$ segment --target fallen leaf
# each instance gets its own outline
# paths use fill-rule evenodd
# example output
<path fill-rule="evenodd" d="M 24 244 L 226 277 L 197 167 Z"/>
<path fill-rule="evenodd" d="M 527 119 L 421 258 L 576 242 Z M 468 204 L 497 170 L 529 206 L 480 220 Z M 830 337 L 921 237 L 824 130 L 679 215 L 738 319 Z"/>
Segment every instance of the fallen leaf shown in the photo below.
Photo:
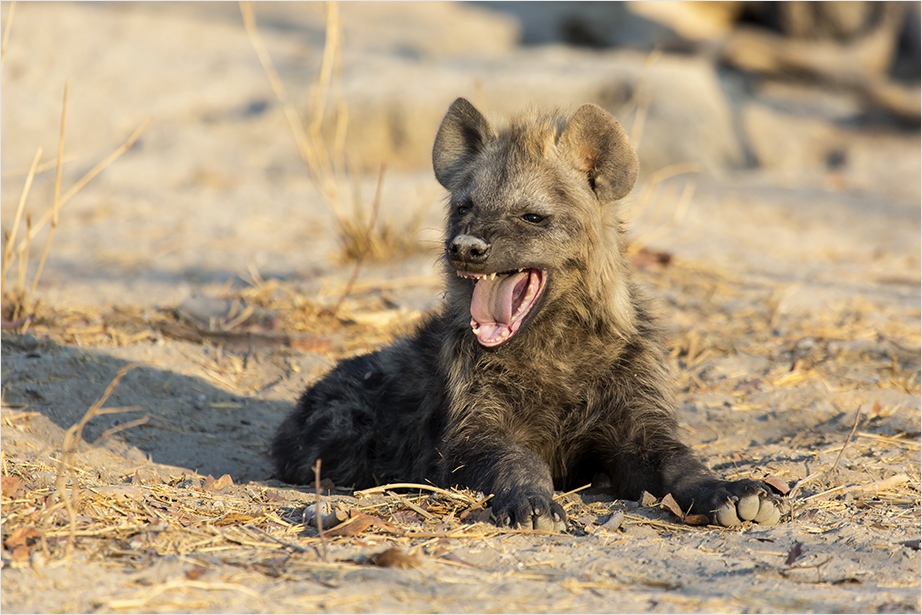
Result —
<path fill-rule="evenodd" d="M 255 567 L 267 576 L 275 578 L 279 577 L 284 573 L 286 565 L 290 558 L 288 555 L 282 555 L 265 559 L 254 563 Z M 315 553 L 312 551 L 307 553 L 303 553 L 301 557 L 308 555 L 316 557 Z"/>
<path fill-rule="evenodd" d="M 205 479 L 202 485 L 202 488 L 208 491 L 218 491 L 234 484 L 230 475 L 226 474 L 222 475 L 219 479 L 215 479 L 210 473 Z"/>
<path fill-rule="evenodd" d="M 641 507 L 649 507 L 655 505 L 657 500 L 653 495 L 645 491 L 644 491 L 639 502 Z"/>
<path fill-rule="evenodd" d="M 648 268 L 652 265 L 668 266 L 672 260 L 672 254 L 664 251 L 657 251 L 642 247 L 633 254 L 632 261 L 635 266 L 640 269 L 644 269 Z"/>
<path fill-rule="evenodd" d="M 410 510 L 398 510 L 391 515 L 391 518 L 395 523 L 403 525 L 410 525 L 419 523 L 421 519 L 420 515 L 414 511 Z"/>
<path fill-rule="evenodd" d="M 685 513 L 674 499 L 670 492 L 663 497 L 660 503 L 660 508 L 665 508 L 672 512 L 676 516 L 683 520 L 684 520 L 686 516 Z"/>
<path fill-rule="evenodd" d="M 580 524 L 585 527 L 590 527 L 594 525 L 597 518 L 595 515 L 590 515 L 586 514 L 588 515 L 583 515 L 574 519 L 574 521 Z"/>
<path fill-rule="evenodd" d="M 24 545 L 15 548 L 12 552 L 12 558 L 15 562 L 20 563 L 27 562 L 29 558 L 29 549 Z"/>
<path fill-rule="evenodd" d="M 333 537 L 340 536 L 353 536 L 358 534 L 372 526 L 397 534 L 401 533 L 397 527 L 377 517 L 356 511 L 351 511 L 349 519 L 328 531 L 324 531 L 324 535 Z"/>
<path fill-rule="evenodd" d="M 240 513 L 230 513 L 214 523 L 217 526 L 237 525 L 249 522 L 257 517 Z"/>
<path fill-rule="evenodd" d="M 767 484 L 777 491 L 782 495 L 786 495 L 790 490 L 788 484 L 783 480 L 773 475 L 768 475 L 762 480 Z"/>
<path fill-rule="evenodd" d="M 368 562 L 373 565 L 381 567 L 408 568 L 418 567 L 421 563 L 418 553 L 410 554 L 397 547 L 390 547 L 384 551 L 373 555 L 368 558 Z"/>
<path fill-rule="evenodd" d="M 880 416 L 882 408 L 880 403 L 879 401 L 875 401 L 871 413 L 874 417 Z"/>
<path fill-rule="evenodd" d="M 685 516 L 684 521 L 686 524 L 694 526 L 703 526 L 711 524 L 710 518 L 706 515 L 702 514 L 690 514 Z"/>
<path fill-rule="evenodd" d="M 441 560 L 448 561 L 458 565 L 474 568 L 478 567 L 464 560 L 452 552 L 443 547 L 438 547 L 431 555 Z"/>
<path fill-rule="evenodd" d="M 207 572 L 207 568 L 202 566 L 196 565 L 185 573 L 186 578 L 192 580 L 196 580 L 200 578 Z"/>
<path fill-rule="evenodd" d="M 128 485 L 112 485 L 108 486 L 93 487 L 89 490 L 100 495 L 116 498 L 124 498 L 139 501 L 143 499 L 143 494 L 138 488 Z"/>
<path fill-rule="evenodd" d="M 289 501 L 289 499 L 280 494 L 277 490 L 271 489 L 267 489 L 265 493 L 265 497 L 271 502 L 280 503 Z"/>
<path fill-rule="evenodd" d="M 791 566 L 795 562 L 802 557 L 803 554 L 802 543 L 796 541 L 793 546 L 789 552 L 784 565 Z"/>
<path fill-rule="evenodd" d="M 35 542 L 31 539 L 39 538 L 40 534 L 37 530 L 31 527 L 20 527 L 11 533 L 4 542 L 4 546 L 8 549 L 14 550 L 19 547 L 28 545 L 30 541 Z"/>
<path fill-rule="evenodd" d="M 317 354 L 325 354 L 329 352 L 331 348 L 331 339 L 319 336 L 305 336 L 291 339 L 290 343 L 293 348 L 306 352 Z"/>
<path fill-rule="evenodd" d="M 20 492 L 23 486 L 23 482 L 20 478 L 12 476 L 2 476 L 2 496 L 4 497 L 15 498 Z"/>

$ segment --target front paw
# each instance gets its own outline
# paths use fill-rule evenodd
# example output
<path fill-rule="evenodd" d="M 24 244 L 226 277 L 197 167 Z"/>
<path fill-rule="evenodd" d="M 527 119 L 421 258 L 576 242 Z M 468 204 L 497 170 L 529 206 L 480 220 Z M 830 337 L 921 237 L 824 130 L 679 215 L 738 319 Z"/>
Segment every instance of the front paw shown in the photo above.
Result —
<path fill-rule="evenodd" d="M 768 526 L 779 522 L 782 511 L 782 501 L 772 493 L 767 485 L 759 481 L 741 480 L 732 482 L 719 482 L 705 500 L 710 503 L 707 513 L 713 523 L 726 527 L 740 526 L 745 520 Z"/>
<path fill-rule="evenodd" d="M 548 495 L 529 493 L 523 494 L 512 494 L 499 498 L 494 498 L 492 506 L 493 521 L 499 526 L 521 529 L 531 529 L 566 532 L 566 515 L 562 507 Z"/>

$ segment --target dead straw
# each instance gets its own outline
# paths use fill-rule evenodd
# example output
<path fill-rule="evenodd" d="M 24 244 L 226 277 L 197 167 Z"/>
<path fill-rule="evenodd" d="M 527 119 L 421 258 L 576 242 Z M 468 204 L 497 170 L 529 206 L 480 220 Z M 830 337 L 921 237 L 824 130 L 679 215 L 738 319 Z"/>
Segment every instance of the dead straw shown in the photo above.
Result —
<path fill-rule="evenodd" d="M 322 519 L 323 515 L 322 503 L 323 504 L 321 489 L 321 461 L 318 457 L 313 468 L 315 479 L 315 504 L 316 512 L 315 517 L 320 540 L 322 557 L 324 561 L 328 561 L 328 557 Z"/>
<path fill-rule="evenodd" d="M 61 188 L 66 122 L 66 117 L 69 89 L 69 81 L 65 83 L 63 98 L 58 148 L 54 192 L 54 197 L 52 209 L 52 218 L 51 225 L 38 266 L 37 270 L 34 276 L 30 294 L 34 296 L 48 256 L 54 233 L 58 224 L 58 218 L 61 202 Z"/>
<path fill-rule="evenodd" d="M 79 490 L 76 476 L 72 482 L 69 498 L 64 491 L 66 469 L 73 467 L 74 454 L 82 439 L 82 432 L 87 423 L 97 415 L 134 410 L 135 408 L 124 408 L 103 410 L 102 405 L 106 402 L 127 372 L 135 368 L 139 364 L 127 364 L 120 369 L 112 379 L 100 398 L 90 406 L 80 421 L 67 430 L 63 442 L 61 456 L 58 461 L 58 467 L 55 485 L 55 497 L 63 499 L 69 515 L 70 537 L 67 549 L 67 557 L 72 556 L 76 540 L 76 504 Z"/>
<path fill-rule="evenodd" d="M 853 425 L 849 433 L 832 466 L 828 472 L 829 476 L 833 476 L 836 471 L 840 460 L 845 450 L 851 441 L 857 429 L 860 419 L 860 404 L 856 410 L 856 411 Z"/>
<path fill-rule="evenodd" d="M 111 164 L 129 150 L 153 121 L 153 117 L 149 117 L 133 132 L 125 142 L 89 171 L 68 190 L 60 199 L 57 210 L 61 208 L 87 184 L 91 181 Z M 27 243 L 47 224 L 52 220 L 56 211 L 52 208 L 45 213 L 33 227 L 25 239 L 21 241 L 18 249 L 21 253 L 25 248 Z"/>
<path fill-rule="evenodd" d="M 844 494 L 854 492 L 885 491 L 891 488 L 908 482 L 910 479 L 909 475 L 900 473 L 884 479 L 873 481 L 869 483 L 854 485 L 840 485 L 822 492 L 811 495 L 803 499 L 808 501 L 826 497 L 835 494 Z"/>
<path fill-rule="evenodd" d="M 324 48 L 319 72 L 308 93 L 308 127 L 305 126 L 298 111 L 290 99 L 256 24 L 252 2 L 240 2 L 240 8 L 246 32 L 273 91 L 284 112 L 311 182 L 335 217 L 344 259 L 360 261 L 409 254 L 419 248 L 417 242 L 406 239 L 414 237 L 419 227 L 421 215 L 414 216 L 402 231 L 397 232 L 386 221 L 377 223 L 377 216 L 373 213 L 374 222 L 369 228 L 364 219 L 357 187 L 348 204 L 350 178 L 347 166 L 346 137 L 349 121 L 348 107 L 342 94 L 341 79 L 338 69 L 341 62 L 342 28 L 337 2 L 325 2 L 326 19 Z M 336 102 L 334 114 L 334 133 L 330 144 L 324 137 L 322 127 L 328 115 L 328 101 L 331 91 Z"/>
<path fill-rule="evenodd" d="M 2 47 L 0 47 L 0 59 L 5 58 L 5 55 L 13 21 L 14 14 L 16 6 L 16 1 L 13 0 L 10 4 L 6 19 L 6 23 L 4 29 L 2 41 Z"/>
<path fill-rule="evenodd" d="M 3 259 L 2 272 L 0 272 L 0 294 L 5 295 L 5 284 L 7 273 L 12 261 L 13 246 L 16 239 L 17 230 L 21 221 L 24 208 L 30 190 L 37 166 L 42 154 L 42 148 L 38 147 L 26 179 L 11 229 L 8 231 L 9 235 L 6 239 L 6 244 L 3 255 Z"/>
<path fill-rule="evenodd" d="M 415 483 L 393 483 L 382 485 L 354 492 L 355 496 L 360 497 L 384 492 L 396 489 L 407 489 L 428 491 L 442 495 L 453 499 L 457 499 L 469 504 L 478 504 L 477 500 L 461 492 L 454 490 L 448 490 L 430 485 Z"/>
<path fill-rule="evenodd" d="M 371 248 L 372 233 L 375 227 L 381 199 L 384 178 L 386 170 L 386 165 L 382 164 L 380 168 L 376 188 L 374 199 L 372 205 L 370 217 L 365 234 L 364 243 L 364 248 L 360 256 L 356 261 L 353 270 L 340 298 L 331 310 L 331 315 L 335 317 L 347 296 L 350 294 L 359 272 Z"/>
<path fill-rule="evenodd" d="M 339 30 L 338 9 L 335 3 L 327 3 L 327 19 L 326 40 L 320 74 L 311 91 L 310 97 L 311 129 L 307 130 L 301 120 L 299 113 L 290 99 L 257 27 L 252 2 L 240 2 L 240 8 L 246 32 L 274 93 L 284 112 L 296 142 L 301 157 L 307 168 L 313 184 L 337 213 L 340 207 L 340 198 L 332 162 L 334 158 L 320 137 L 319 130 L 326 111 L 325 103 L 332 77 L 333 56 L 338 53 L 339 41 Z"/>

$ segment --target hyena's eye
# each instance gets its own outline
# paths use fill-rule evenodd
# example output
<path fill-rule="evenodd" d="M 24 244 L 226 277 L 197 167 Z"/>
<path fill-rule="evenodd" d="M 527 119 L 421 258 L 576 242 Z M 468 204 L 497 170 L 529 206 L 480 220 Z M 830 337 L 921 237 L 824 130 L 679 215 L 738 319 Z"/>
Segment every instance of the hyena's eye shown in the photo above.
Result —
<path fill-rule="evenodd" d="M 457 215 L 462 216 L 466 215 L 470 211 L 471 207 L 471 203 L 469 201 L 465 201 L 460 203 L 456 206 L 456 211 Z"/>
<path fill-rule="evenodd" d="M 531 213 L 527 213 L 521 217 L 526 221 L 535 224 L 541 223 L 545 219 L 542 215 Z"/>

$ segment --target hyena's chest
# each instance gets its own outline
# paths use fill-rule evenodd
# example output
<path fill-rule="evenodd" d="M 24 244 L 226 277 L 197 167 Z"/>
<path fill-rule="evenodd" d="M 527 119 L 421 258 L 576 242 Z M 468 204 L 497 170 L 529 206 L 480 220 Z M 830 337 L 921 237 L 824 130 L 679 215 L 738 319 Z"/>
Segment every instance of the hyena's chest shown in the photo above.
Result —
<path fill-rule="evenodd" d="M 525 369 L 514 369 L 501 362 L 470 373 L 468 380 L 449 395 L 454 417 L 470 428 L 488 430 L 540 454 L 552 465 L 565 464 L 567 459 L 592 427 L 592 416 L 598 414 L 593 400 L 596 396 L 587 382 L 574 374 L 558 371 L 549 377 L 531 364 L 519 365 Z"/>

